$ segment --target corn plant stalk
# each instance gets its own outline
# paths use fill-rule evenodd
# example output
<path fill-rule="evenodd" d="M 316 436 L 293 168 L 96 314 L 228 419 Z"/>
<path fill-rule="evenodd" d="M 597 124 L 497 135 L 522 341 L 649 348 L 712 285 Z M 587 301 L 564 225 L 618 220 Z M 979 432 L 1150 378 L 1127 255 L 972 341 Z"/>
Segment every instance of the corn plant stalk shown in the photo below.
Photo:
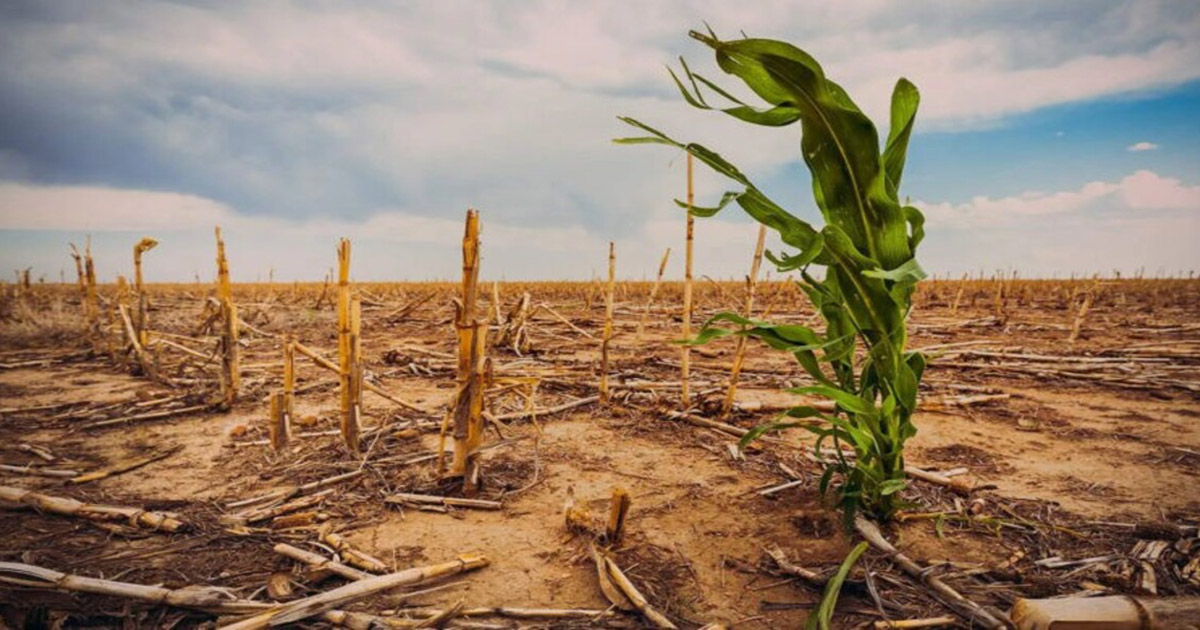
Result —
<path fill-rule="evenodd" d="M 87 284 L 83 264 L 83 259 L 74 243 L 69 243 L 71 250 L 71 255 L 75 264 L 77 275 L 77 283 L 80 294 L 80 300 L 81 312 L 84 314 L 86 322 L 87 300 Z"/>
<path fill-rule="evenodd" d="M 269 399 L 269 411 L 268 440 L 272 450 L 279 452 L 287 445 L 290 435 L 289 424 L 285 409 L 284 394 L 281 390 L 271 392 Z"/>
<path fill-rule="evenodd" d="M 691 325 L 693 290 L 693 279 L 692 275 L 693 265 L 694 219 L 692 212 L 694 201 L 693 178 L 693 158 L 692 153 L 688 152 L 686 162 L 686 185 L 687 205 L 685 249 L 685 268 L 682 321 L 682 335 L 686 339 L 691 337 Z M 689 383 L 690 361 L 690 346 L 684 345 L 681 350 L 681 394 L 682 410 L 687 411 L 690 407 Z"/>
<path fill-rule="evenodd" d="M 748 435 L 747 440 L 773 429 L 800 425 L 816 433 L 818 450 L 826 439 L 853 444 L 857 456 L 852 463 L 843 458 L 827 464 L 820 483 L 822 492 L 833 487 L 848 528 L 860 508 L 885 519 L 896 510 L 898 493 L 905 485 L 903 445 L 917 431 L 911 421 L 925 359 L 920 353 L 906 352 L 906 322 L 915 285 L 924 275 L 913 254 L 924 235 L 922 213 L 899 202 L 899 187 L 919 98 L 915 85 L 901 78 L 892 96 L 891 128 L 882 152 L 874 125 L 808 53 L 782 41 L 747 38 L 723 41 L 711 31 L 689 35 L 714 50 L 718 67 L 740 79 L 768 105 L 762 109 L 744 103 L 682 63 L 686 83 L 670 72 L 685 101 L 696 108 L 711 109 L 701 85 L 731 104 L 720 110 L 741 121 L 775 128 L 801 122 L 801 153 L 811 174 L 815 201 L 826 223 L 819 230 L 770 199 L 738 168 L 705 146 L 681 142 L 630 117 L 621 120 L 649 135 L 616 140 L 620 143 L 657 143 L 681 149 L 741 187 L 724 194 L 715 207 L 695 207 L 693 199 L 675 202 L 692 216 L 711 217 L 733 202 L 760 223 L 774 229 L 793 253 L 765 254 L 780 272 L 800 272 L 800 285 L 825 322 L 824 332 L 802 325 L 775 325 L 726 312 L 713 316 L 691 343 L 702 343 L 731 334 L 758 337 L 775 349 L 791 353 L 816 384 L 788 391 L 830 398 L 837 406 L 832 414 L 803 404 L 784 412 L 792 421 L 763 426 Z M 717 328 L 717 322 L 731 322 L 737 329 Z M 809 270 L 824 267 L 823 278 Z"/>
<path fill-rule="evenodd" d="M 1099 280 L 1093 282 L 1091 289 L 1085 292 L 1084 298 L 1072 322 L 1068 339 L 1068 345 L 1074 346 L 1077 341 L 1082 328 L 1083 323 L 1091 307 L 1096 292 L 1099 286 Z"/>
<path fill-rule="evenodd" d="M 128 313 L 126 306 L 118 301 L 117 307 L 129 345 L 142 370 L 142 373 L 152 380 L 158 380 L 159 376 L 156 363 L 151 359 L 141 341 L 140 336 Z"/>
<path fill-rule="evenodd" d="M 456 318 L 455 322 L 458 344 L 458 358 L 456 374 L 457 387 L 452 412 L 454 452 L 450 475 L 464 477 L 464 492 L 473 492 L 478 474 L 475 453 L 482 441 L 483 432 L 484 350 L 486 346 L 487 323 L 477 319 L 477 289 L 479 270 L 479 218 L 477 210 L 467 210 L 462 249 L 463 260 L 462 297 L 456 304 Z"/>
<path fill-rule="evenodd" d="M 603 333 L 601 345 L 601 370 L 599 390 L 601 404 L 607 404 L 609 399 L 609 385 L 608 381 L 609 367 L 609 351 L 613 330 L 613 319 L 615 276 L 615 249 L 614 242 L 609 242 L 608 269 L 608 279 L 605 296 L 605 315 Z"/>
<path fill-rule="evenodd" d="M 350 413 L 344 416 L 345 423 L 342 427 L 343 438 L 348 448 L 353 452 L 357 452 L 360 446 L 361 422 L 363 404 L 362 397 L 364 378 L 364 369 L 361 342 L 361 300 L 357 295 L 351 299 L 350 310 L 350 330 L 348 343 L 349 353 L 348 397 Z"/>
<path fill-rule="evenodd" d="M 86 241 L 84 258 L 86 285 L 85 312 L 88 322 L 88 336 L 94 352 L 98 352 L 100 348 L 100 310 L 94 261 L 91 253 L 89 236 Z"/>
<path fill-rule="evenodd" d="M 753 309 L 757 279 L 765 245 L 766 225 L 760 225 L 750 271 L 747 277 L 746 297 L 744 309 L 744 317 L 753 318 Z M 728 390 L 722 406 L 722 417 L 727 417 L 733 408 L 740 374 L 744 359 L 747 340 L 745 335 L 738 338 L 732 365 Z"/>
<path fill-rule="evenodd" d="M 503 325 L 502 314 L 500 302 L 498 283 L 497 281 L 493 281 L 492 286 L 492 297 L 490 305 L 491 314 L 491 318 L 496 326 L 499 327 Z"/>
<path fill-rule="evenodd" d="M 957 314 L 967 283 L 969 276 L 969 274 L 964 273 L 959 283 L 958 291 L 952 304 L 951 311 L 952 314 Z"/>
<path fill-rule="evenodd" d="M 292 433 L 291 424 L 294 417 L 295 369 L 294 355 L 295 351 L 295 344 L 292 336 L 288 335 L 283 344 L 283 385 L 281 390 L 272 393 L 270 400 L 270 413 L 269 440 L 273 450 L 281 450 L 290 440 Z"/>
<path fill-rule="evenodd" d="M 351 245 L 348 239 L 342 238 L 338 244 L 338 292 L 337 297 L 339 355 L 340 413 L 339 428 L 345 445 L 352 454 L 359 451 L 361 400 L 361 367 L 357 358 L 357 340 L 355 311 L 358 300 L 352 300 L 349 279 L 351 255 Z"/>
<path fill-rule="evenodd" d="M 231 408 L 237 397 L 240 386 L 240 368 L 238 339 L 239 337 L 237 308 L 233 300 L 229 272 L 229 267 L 220 228 L 216 227 L 215 232 L 217 247 L 217 265 L 218 269 L 217 288 L 222 324 L 220 335 L 221 356 L 222 362 L 221 380 L 222 406 L 226 409 Z"/>
<path fill-rule="evenodd" d="M 655 281 L 652 287 L 638 325 L 637 333 L 639 337 L 644 333 L 645 324 L 659 289 L 668 261 L 671 250 L 669 246 L 665 251 L 660 263 Z"/>
<path fill-rule="evenodd" d="M 610 546 L 618 546 L 623 537 L 626 519 L 631 505 L 631 498 L 627 490 L 621 487 L 617 487 L 613 489 L 608 520 L 606 524 L 605 537 Z"/>
<path fill-rule="evenodd" d="M 142 268 L 142 257 L 145 252 L 157 246 L 158 242 L 150 237 L 144 237 L 134 246 L 133 253 L 135 272 L 135 292 L 137 303 L 136 317 L 134 323 L 138 336 L 138 340 L 143 347 L 148 346 L 148 298 L 145 293 L 144 288 Z"/>

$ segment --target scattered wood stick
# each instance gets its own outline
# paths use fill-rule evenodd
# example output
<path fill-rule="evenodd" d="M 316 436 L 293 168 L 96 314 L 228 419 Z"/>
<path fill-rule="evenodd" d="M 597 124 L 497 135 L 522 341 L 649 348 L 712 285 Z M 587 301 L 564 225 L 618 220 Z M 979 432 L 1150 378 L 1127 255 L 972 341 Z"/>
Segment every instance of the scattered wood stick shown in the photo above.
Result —
<path fill-rule="evenodd" d="M 714 429 L 737 437 L 741 437 L 747 434 L 748 430 L 725 423 L 709 419 L 695 414 L 680 412 L 668 412 L 667 416 L 673 419 L 682 420 L 698 426 Z"/>
<path fill-rule="evenodd" d="M 312 552 L 301 549 L 285 543 L 279 543 L 274 546 L 274 551 L 279 554 L 302 563 L 318 571 L 328 571 L 351 580 L 360 580 L 373 577 L 368 573 Z"/>
<path fill-rule="evenodd" d="M 403 408 L 426 415 L 430 414 L 429 411 L 401 399 L 368 380 L 364 379 L 363 386 L 366 390 L 370 391 Z M 340 374 L 340 367 L 303 344 L 297 341 L 293 344 L 293 349 L 310 358 L 315 364 L 332 372 Z"/>
<path fill-rule="evenodd" d="M 616 611 L 609 609 L 582 609 L 578 608 L 564 609 L 536 608 L 526 608 L 506 606 L 489 607 L 463 608 L 458 611 L 458 616 L 465 617 L 503 617 L 517 619 L 600 619 L 613 617 L 617 615 Z M 404 610 L 408 614 L 424 617 L 433 617 L 443 614 L 444 610 L 427 608 L 413 608 Z"/>
<path fill-rule="evenodd" d="M 226 509 L 235 509 L 245 507 L 259 503 L 274 501 L 281 501 L 308 492 L 355 479 L 365 474 L 363 470 L 356 470 L 297 486 L 290 486 L 274 490 L 262 495 L 226 504 Z"/>
<path fill-rule="evenodd" d="M 824 587 L 836 570 L 831 568 L 823 571 L 814 571 L 792 563 L 778 546 L 773 545 L 764 549 L 782 573 L 799 578 L 804 581 L 810 586 L 819 589 Z"/>
<path fill-rule="evenodd" d="M 594 335 L 578 327 L 545 303 L 541 303 L 533 310 L 544 310 L 554 316 L 560 321 L 576 332 L 590 339 L 595 339 Z"/>
<path fill-rule="evenodd" d="M 607 560 L 600 550 L 593 544 L 589 544 L 589 551 L 594 563 L 597 573 L 598 584 L 602 593 L 614 608 L 624 611 L 633 611 L 638 609 L 623 592 L 616 586 L 609 573 Z M 571 529 L 571 507 L 568 506 L 567 513 L 568 529 Z"/>
<path fill-rule="evenodd" d="M 349 603 L 396 587 L 415 584 L 488 566 L 489 562 L 484 556 L 462 556 L 458 560 L 429 566 L 413 568 L 398 572 L 359 580 L 335 589 L 282 605 L 240 621 L 224 626 L 224 630 L 261 630 L 270 626 L 276 626 L 303 620 L 333 609 L 342 604 Z"/>
<path fill-rule="evenodd" d="M 211 405 L 205 404 L 200 404 L 181 408 L 152 412 L 119 418 L 97 421 L 81 425 L 81 428 L 87 429 L 98 428 L 122 424 L 127 424 L 136 422 L 174 417 L 211 409 Z"/>
<path fill-rule="evenodd" d="M 7 486 L 0 486 L 0 500 L 27 505 L 42 511 L 67 516 L 73 516 L 100 521 L 126 520 L 133 526 L 170 532 L 176 532 L 187 528 L 187 524 L 166 513 L 148 511 L 138 508 L 84 503 L 75 499 L 51 496 L 19 488 Z"/>
<path fill-rule="evenodd" d="M 17 466 L 4 464 L 0 464 L 0 472 L 5 472 L 13 474 L 59 478 L 69 478 L 77 476 L 79 472 L 74 470 L 41 468 L 30 466 Z"/>
<path fill-rule="evenodd" d="M 805 484 L 805 480 L 799 479 L 801 480 L 793 480 L 756 491 L 760 496 L 770 496 L 788 489 Z"/>
<path fill-rule="evenodd" d="M 384 573 L 391 569 L 382 561 L 362 551 L 355 548 L 341 535 L 333 531 L 333 524 L 327 523 L 318 530 L 318 539 L 332 548 L 339 554 L 346 563 L 372 573 Z"/>
<path fill-rule="evenodd" d="M 390 503 L 416 505 L 437 505 L 445 507 L 471 508 L 489 510 L 498 510 L 503 508 L 502 504 L 497 501 L 449 497 L 407 493 L 398 493 L 385 497 L 384 501 Z"/>
<path fill-rule="evenodd" d="M 288 513 L 315 506 L 321 502 L 332 490 L 326 490 L 277 505 L 249 509 L 222 517 L 221 521 L 226 524 L 233 525 L 243 525 L 263 521 Z"/>
<path fill-rule="evenodd" d="M 604 556 L 608 575 L 612 582 L 652 624 L 655 628 L 673 630 L 677 630 L 677 626 L 651 606 L 646 599 L 610 557 Z"/>
<path fill-rule="evenodd" d="M 265 604 L 243 600 L 231 599 L 227 591 L 216 587 L 196 585 L 176 589 L 78 576 L 28 564 L 0 562 L 0 582 L 15 586 L 89 593 L 134 599 L 150 603 L 194 609 L 213 613 L 240 614 L 261 610 Z"/>
<path fill-rule="evenodd" d="M 164 346 L 169 347 L 205 361 L 207 361 L 214 357 L 192 349 L 164 338 L 157 337 L 158 333 L 154 333 L 155 337 L 151 343 L 151 347 Z"/>
<path fill-rule="evenodd" d="M 969 495 L 973 490 L 972 486 L 965 481 L 956 477 L 952 477 L 942 474 L 924 470 L 911 465 L 905 465 L 905 472 L 908 476 L 948 488 L 957 494 L 964 495 Z"/>
<path fill-rule="evenodd" d="M 954 616 L 942 616 L 922 619 L 892 620 L 882 620 L 874 622 L 874 628 L 877 630 L 910 630 L 924 628 L 931 628 L 956 625 L 958 621 Z"/>
<path fill-rule="evenodd" d="M 24 443 L 16 445 L 17 450 L 31 454 L 48 462 L 53 462 L 57 459 L 48 448 L 40 446 Z"/>
<path fill-rule="evenodd" d="M 227 589 L 197 585 L 176 589 L 72 575 L 37 566 L 17 563 L 0 562 L 0 582 L 15 587 L 49 589 L 73 592 L 82 592 L 133 599 L 156 605 L 165 605 L 196 610 L 214 614 L 239 615 L 280 608 L 267 603 L 231 598 Z M 372 630 L 395 627 L 397 620 L 364 613 L 328 610 L 318 614 L 326 621 L 351 630 Z"/>
<path fill-rule="evenodd" d="M 1017 599 L 1011 613 L 1018 630 L 1032 630 L 1036 628 L 1106 628 L 1117 630 L 1148 628 L 1167 630 L 1193 628 L 1200 617 L 1200 598 L 1186 597 L 1154 598 L 1149 597 L 1112 596 L 1104 597 L 1041 599 Z"/>
<path fill-rule="evenodd" d="M 874 547 L 887 555 L 905 572 L 931 589 L 937 599 L 953 610 L 986 630 L 1003 630 L 1009 627 L 1006 621 L 997 618 L 978 604 L 964 597 L 945 583 L 937 576 L 924 569 L 914 561 L 898 550 L 883 537 L 882 533 L 875 524 L 860 516 L 855 519 L 855 527 L 859 534 Z"/>
<path fill-rule="evenodd" d="M 68 484 L 80 484 L 107 478 L 128 472 L 171 456 L 180 451 L 182 447 L 174 447 L 162 452 L 109 468 L 80 475 L 68 480 Z"/>
<path fill-rule="evenodd" d="M 522 419 L 530 417 L 541 417 L 559 413 L 598 402 L 600 396 L 589 396 L 552 407 L 540 409 L 533 409 L 507 413 L 503 414 L 487 414 L 491 419 L 503 421 L 508 421 Z"/>

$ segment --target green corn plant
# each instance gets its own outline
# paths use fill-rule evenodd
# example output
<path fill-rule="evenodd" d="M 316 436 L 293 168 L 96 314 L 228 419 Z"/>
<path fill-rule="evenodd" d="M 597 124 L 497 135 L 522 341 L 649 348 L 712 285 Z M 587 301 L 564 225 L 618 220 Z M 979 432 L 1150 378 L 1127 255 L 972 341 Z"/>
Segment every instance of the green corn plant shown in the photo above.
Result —
<path fill-rule="evenodd" d="M 904 78 L 897 82 L 891 100 L 891 130 L 881 148 L 875 126 L 811 56 L 789 43 L 766 39 L 720 40 L 710 29 L 707 33 L 691 32 L 690 36 L 713 49 L 719 69 L 742 80 L 751 91 L 766 102 L 765 108 L 749 105 L 681 63 L 686 85 L 673 70 L 671 76 L 687 104 L 704 110 L 716 109 L 747 123 L 778 128 L 800 122 L 800 149 L 812 178 L 813 197 L 826 223 L 818 229 L 772 200 L 734 165 L 703 145 L 680 142 L 630 117 L 619 118 L 649 135 L 614 140 L 620 144 L 657 143 L 685 150 L 710 168 L 741 186 L 709 208 L 676 203 L 698 217 L 711 217 L 732 203 L 775 232 L 792 251 L 766 255 L 781 272 L 799 272 L 799 284 L 824 321 L 824 331 L 800 325 L 777 325 L 724 312 L 713 317 L 690 343 L 703 343 L 728 335 L 747 335 L 792 355 L 816 384 L 788 391 L 832 399 L 836 411 L 827 414 L 807 405 L 795 406 L 774 422 L 751 431 L 744 443 L 772 430 L 799 425 L 815 433 L 818 458 L 827 461 L 820 483 L 821 493 L 832 492 L 848 525 L 858 510 L 888 520 L 900 503 L 899 492 L 905 487 L 904 442 L 917 432 L 911 421 L 926 360 L 921 354 L 906 351 L 906 324 L 916 283 L 925 276 L 914 255 L 924 235 L 922 213 L 900 201 L 898 192 L 919 99 L 917 88 Z M 706 90 L 729 103 L 717 109 L 705 99 Z M 828 461 L 820 448 L 829 440 L 837 449 Z M 842 443 L 854 447 L 854 461 L 841 455 Z"/>

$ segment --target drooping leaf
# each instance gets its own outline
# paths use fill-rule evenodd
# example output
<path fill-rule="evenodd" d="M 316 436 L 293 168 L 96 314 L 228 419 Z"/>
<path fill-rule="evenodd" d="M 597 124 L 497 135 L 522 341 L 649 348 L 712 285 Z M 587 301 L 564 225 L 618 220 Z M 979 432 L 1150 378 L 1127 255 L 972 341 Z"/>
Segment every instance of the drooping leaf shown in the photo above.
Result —
<path fill-rule="evenodd" d="M 818 606 L 806 617 L 805 630 L 829 630 L 832 617 L 842 586 L 850 571 L 868 547 L 868 543 L 860 541 L 851 551 L 827 583 Z"/>

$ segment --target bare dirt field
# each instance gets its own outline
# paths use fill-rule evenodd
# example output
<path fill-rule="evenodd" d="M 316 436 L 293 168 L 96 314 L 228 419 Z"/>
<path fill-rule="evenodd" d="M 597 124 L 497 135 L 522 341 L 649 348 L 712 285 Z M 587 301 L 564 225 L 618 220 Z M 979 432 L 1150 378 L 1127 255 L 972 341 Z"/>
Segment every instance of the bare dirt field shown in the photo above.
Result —
<path fill-rule="evenodd" d="M 497 343 L 487 350 L 491 366 L 479 499 L 499 502 L 500 510 L 396 501 L 401 493 L 459 497 L 459 487 L 438 477 L 439 431 L 455 388 L 456 350 L 450 284 L 360 284 L 365 379 L 407 406 L 368 390 L 364 395 L 362 451 L 348 453 L 339 434 L 339 376 L 298 355 L 295 423 L 290 444 L 276 453 L 267 442 L 268 397 L 282 382 L 282 345 L 289 336 L 336 363 L 339 341 L 331 289 L 318 285 L 235 285 L 241 320 L 241 386 L 232 409 L 217 410 L 219 361 L 207 285 L 148 286 L 148 327 L 155 379 L 124 348 L 118 318 L 89 337 L 76 286 L 35 286 L 21 294 L 5 286 L 0 327 L 0 486 L 174 515 L 185 525 L 175 532 L 137 525 L 138 515 L 103 521 L 31 506 L 34 500 L 0 501 L 0 562 L 22 563 L 69 574 L 147 585 L 220 587 L 229 601 L 292 601 L 349 583 L 349 578 L 305 565 L 272 550 L 279 542 L 347 562 L 319 536 L 324 526 L 395 571 L 481 554 L 488 565 L 439 582 L 435 590 L 408 596 L 394 589 L 340 607 L 378 616 L 356 627 L 654 627 L 643 613 L 617 610 L 605 597 L 590 548 L 598 534 L 566 526 L 564 504 L 591 515 L 602 532 L 614 487 L 632 497 L 624 535 L 610 556 L 658 612 L 682 629 L 717 623 L 739 629 L 799 628 L 822 591 L 795 568 L 821 573 L 839 564 L 852 546 L 839 517 L 821 502 L 809 434 L 798 429 L 772 435 L 739 453 L 735 433 L 770 420 L 797 399 L 779 390 L 808 382 L 791 358 L 750 342 L 733 413 L 720 414 L 735 343 L 729 338 L 691 349 L 690 413 L 680 414 L 680 285 L 665 283 L 648 308 L 650 283 L 618 283 L 607 404 L 596 403 L 604 306 L 600 286 L 584 283 L 486 283 L 479 299 L 497 339 L 506 316 L 528 291 L 532 307 L 523 352 Z M 911 505 L 883 533 L 898 549 L 970 599 L 1003 613 L 1017 597 L 1112 593 L 1200 594 L 1200 281 L 1129 279 L 1100 281 L 971 280 L 923 282 L 911 318 L 910 348 L 927 350 L 929 361 L 907 465 L 953 480 L 952 486 L 914 479 L 904 492 Z M 193 627 L 233 618 L 132 599 L 0 582 L 1 627 Z M 868 550 L 838 604 L 834 627 L 861 627 L 878 621 L 956 615 L 922 581 L 900 571 L 886 554 Z M 760 285 L 758 305 L 776 322 L 815 322 L 799 290 L 785 282 Z M 719 310 L 740 310 L 741 284 L 700 282 L 694 325 Z M 584 609 L 564 618 L 525 617 L 495 608 Z M 101 287 L 105 323 L 116 289 Z M 300 623 L 325 628 L 338 620 L 327 614 Z"/>

